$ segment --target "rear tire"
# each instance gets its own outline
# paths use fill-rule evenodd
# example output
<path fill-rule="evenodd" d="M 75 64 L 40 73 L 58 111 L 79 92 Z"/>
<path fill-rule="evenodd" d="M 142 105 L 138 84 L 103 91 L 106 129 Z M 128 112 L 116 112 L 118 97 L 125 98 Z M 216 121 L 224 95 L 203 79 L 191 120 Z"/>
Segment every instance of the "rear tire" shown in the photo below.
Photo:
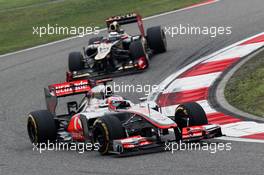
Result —
<path fill-rule="evenodd" d="M 45 110 L 38 110 L 40 111 L 35 111 L 30 113 L 28 117 L 27 128 L 29 137 L 32 143 L 37 144 L 41 143 L 45 143 L 48 141 L 52 142 L 56 140 L 57 136 L 57 131 L 55 121 L 52 114 L 49 111 Z"/>
<path fill-rule="evenodd" d="M 156 26 L 147 29 L 147 40 L 149 47 L 157 53 L 161 53 L 166 52 L 167 48 L 167 43 L 165 34 L 163 30 L 160 26 Z"/>
<path fill-rule="evenodd" d="M 84 66 L 83 65 L 83 57 L 81 53 L 79 52 L 73 52 L 69 54 L 68 63 L 69 70 L 72 71 L 70 72 L 82 70 Z"/>
<path fill-rule="evenodd" d="M 112 151 L 112 145 L 111 145 L 113 140 L 118 139 L 125 138 L 126 136 L 124 129 L 119 119 L 115 116 L 109 115 L 111 116 L 104 116 L 101 118 L 96 119 L 96 120 L 93 125 L 93 142 L 95 143 L 99 143 L 99 149 L 98 151 L 103 155 L 104 155 L 108 154 L 111 149 Z"/>
<path fill-rule="evenodd" d="M 204 125 L 208 124 L 208 122 L 205 111 L 203 109 L 198 103 L 193 102 L 191 103 L 187 103 L 179 105 L 176 109 L 175 114 L 175 121 L 180 129 L 184 128 L 182 127 L 187 127 L 187 118 L 189 118 L 189 126 L 193 126 Z"/>

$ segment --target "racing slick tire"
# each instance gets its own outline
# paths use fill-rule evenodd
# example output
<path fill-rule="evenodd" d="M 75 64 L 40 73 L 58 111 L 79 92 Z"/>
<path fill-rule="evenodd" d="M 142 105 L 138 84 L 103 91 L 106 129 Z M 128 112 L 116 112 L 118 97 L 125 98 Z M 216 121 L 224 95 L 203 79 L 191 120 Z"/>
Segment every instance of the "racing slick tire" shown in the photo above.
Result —
<path fill-rule="evenodd" d="M 102 154 L 100 155 L 105 155 L 109 153 L 110 150 L 112 150 L 112 144 L 111 142 L 116 139 L 119 139 L 127 137 L 120 121 L 116 116 L 111 115 L 107 116 L 109 115 L 96 119 L 93 125 L 93 142 L 94 144 L 98 143 L 99 144 L 99 148 L 98 151 Z"/>
<path fill-rule="evenodd" d="M 153 52 L 160 53 L 166 52 L 167 48 L 167 45 L 166 36 L 163 30 L 160 26 L 156 26 L 147 29 L 147 41 L 150 48 L 151 49 L 155 51 Z"/>
<path fill-rule="evenodd" d="M 182 104 L 177 107 L 175 111 L 175 121 L 180 129 L 181 129 L 184 127 L 191 126 L 195 126 L 204 125 L 208 124 L 208 122 L 205 111 L 203 109 L 198 103 L 192 102 L 193 103 L 188 103 Z M 188 120 L 187 120 L 189 117 L 189 123 Z"/>
<path fill-rule="evenodd" d="M 55 121 L 52 114 L 49 111 L 45 110 L 38 110 L 40 111 L 36 111 L 29 113 L 28 118 L 27 125 L 27 129 L 29 137 L 32 143 L 37 144 L 42 143 L 53 142 L 56 140 L 57 136 L 57 131 Z"/>
<path fill-rule="evenodd" d="M 83 68 L 83 57 L 81 53 L 79 52 L 72 52 L 69 54 L 68 61 L 68 67 L 71 72 L 76 71 L 82 70 Z"/>
<path fill-rule="evenodd" d="M 94 37 L 89 39 L 88 44 L 89 45 L 93 44 L 95 42 L 100 41 L 104 38 L 101 36 L 97 37 Z"/>
<path fill-rule="evenodd" d="M 148 68 L 149 64 L 148 58 L 143 45 L 141 41 L 135 41 L 131 43 L 129 47 L 129 51 L 130 51 L 131 58 L 133 61 L 138 63 L 138 69 L 144 69 Z"/>

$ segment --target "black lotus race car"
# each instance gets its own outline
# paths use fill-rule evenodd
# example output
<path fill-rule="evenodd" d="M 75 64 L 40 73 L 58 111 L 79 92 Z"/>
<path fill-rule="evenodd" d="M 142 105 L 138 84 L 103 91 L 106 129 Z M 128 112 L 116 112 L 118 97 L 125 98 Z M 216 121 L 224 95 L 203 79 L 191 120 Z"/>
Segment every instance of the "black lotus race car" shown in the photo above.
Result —
<path fill-rule="evenodd" d="M 99 85 L 98 83 L 106 82 L 107 80 L 98 81 L 94 84 L 89 80 L 77 80 L 79 81 L 68 82 L 49 86 L 45 91 L 47 106 L 47 110 L 40 110 L 29 113 L 27 127 L 29 137 L 32 143 L 37 144 L 51 142 L 75 142 L 90 143 L 94 144 L 97 151 L 104 155 L 110 153 L 120 155 L 130 155 L 133 153 L 141 153 L 164 150 L 165 143 L 184 141 L 198 141 L 217 137 L 222 135 L 220 126 L 209 124 L 204 111 L 200 105 L 196 103 L 189 103 L 178 106 L 175 110 L 175 116 L 167 116 L 163 115 L 157 106 L 146 103 L 138 104 L 137 105 L 119 96 L 111 94 L 111 90 L 107 89 L 105 85 Z M 67 103 L 68 109 L 68 113 L 61 115 L 56 115 L 56 110 L 57 102 L 59 97 L 71 96 L 80 93 L 86 94 L 82 99 L 79 105 L 74 101 Z"/>
<path fill-rule="evenodd" d="M 82 52 L 73 52 L 69 54 L 68 63 L 69 71 L 66 73 L 68 82 L 74 79 L 82 79 L 92 77 L 105 78 L 105 75 L 111 74 L 111 78 L 115 75 L 128 74 L 134 72 L 139 72 L 148 68 L 150 58 L 153 54 L 166 52 L 167 46 L 166 38 L 163 29 L 159 26 L 152 27 L 148 28 L 145 36 L 145 33 L 141 16 L 135 13 L 131 13 L 123 16 L 114 16 L 107 19 L 106 22 L 108 30 L 108 36 L 104 37 L 94 37 L 89 40 L 88 46 L 84 47 Z M 120 28 L 120 25 L 128 24 L 137 22 L 140 33 L 139 35 L 130 35 Z"/>

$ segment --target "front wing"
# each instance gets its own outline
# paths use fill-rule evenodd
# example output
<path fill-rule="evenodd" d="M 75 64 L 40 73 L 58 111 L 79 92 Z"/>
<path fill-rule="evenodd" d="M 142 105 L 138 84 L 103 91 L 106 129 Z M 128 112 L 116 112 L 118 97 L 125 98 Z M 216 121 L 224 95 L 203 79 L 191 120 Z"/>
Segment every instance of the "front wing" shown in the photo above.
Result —
<path fill-rule="evenodd" d="M 155 139 L 151 138 L 143 137 L 139 135 L 138 136 L 134 136 L 127 138 L 116 140 L 113 141 L 113 149 L 112 153 L 116 154 L 120 156 L 125 156 L 134 155 L 133 153 L 137 154 L 146 153 L 150 153 L 162 151 L 166 151 L 165 148 L 166 142 L 175 142 L 176 141 L 175 137 L 172 139 L 166 141 L 162 141 L 158 142 Z M 222 136 L 222 132 L 220 126 L 211 124 L 207 125 L 197 126 L 187 127 L 183 128 L 181 134 L 181 141 L 184 142 L 188 142 L 199 141 L 207 139 L 211 139 L 213 138 Z M 170 131 L 173 132 L 175 131 Z"/>

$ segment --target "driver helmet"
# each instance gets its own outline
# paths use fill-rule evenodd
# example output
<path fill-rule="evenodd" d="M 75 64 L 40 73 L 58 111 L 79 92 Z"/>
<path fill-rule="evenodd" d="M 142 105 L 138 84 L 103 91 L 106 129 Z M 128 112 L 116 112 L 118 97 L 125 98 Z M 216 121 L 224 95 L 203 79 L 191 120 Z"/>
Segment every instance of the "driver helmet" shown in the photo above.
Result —
<path fill-rule="evenodd" d="M 124 99 L 123 97 L 119 96 L 111 96 L 113 97 L 109 97 L 107 100 L 108 107 L 110 111 L 116 111 L 118 109 L 122 109 L 127 108 L 131 106 L 129 102 Z"/>
<path fill-rule="evenodd" d="M 112 22 L 109 26 L 109 32 L 118 32 L 116 33 L 120 32 L 120 26 L 118 22 L 116 21 Z"/>
<path fill-rule="evenodd" d="M 109 33 L 108 37 L 110 41 L 116 41 L 120 39 L 121 37 L 121 33 L 120 26 L 117 21 L 112 22 L 109 26 Z"/>
<path fill-rule="evenodd" d="M 111 33 L 110 31 L 108 37 L 110 41 L 116 41 L 120 39 L 121 39 L 121 34 L 120 34 L 117 32 L 112 31 Z"/>

